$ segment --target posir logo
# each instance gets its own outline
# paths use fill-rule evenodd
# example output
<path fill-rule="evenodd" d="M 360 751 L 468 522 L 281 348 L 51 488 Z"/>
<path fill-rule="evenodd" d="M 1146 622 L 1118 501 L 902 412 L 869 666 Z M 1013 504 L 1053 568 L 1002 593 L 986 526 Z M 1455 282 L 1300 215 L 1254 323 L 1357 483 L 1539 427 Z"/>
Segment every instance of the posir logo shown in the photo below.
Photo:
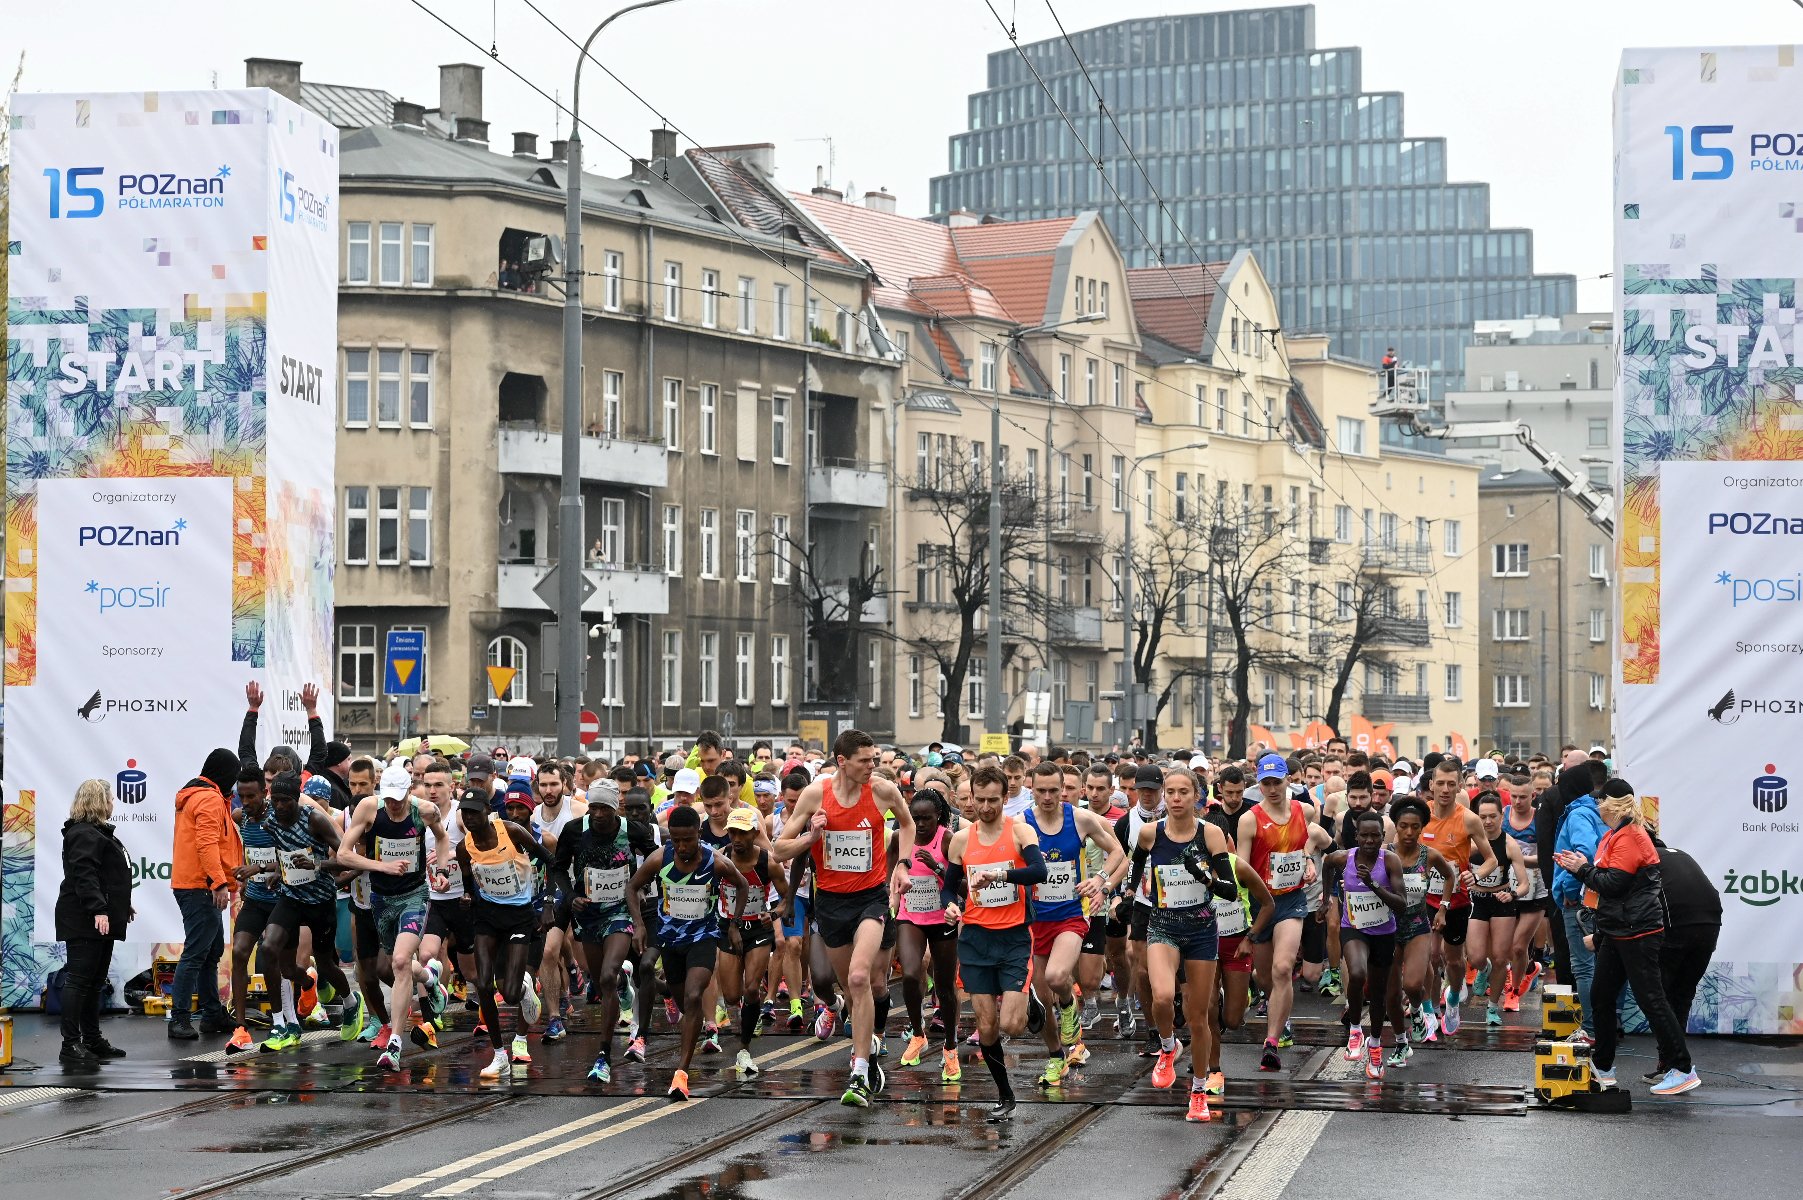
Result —
<path fill-rule="evenodd" d="M 1784 810 L 1788 803 L 1788 779 L 1775 775 L 1775 764 L 1767 763 L 1764 769 L 1766 773 L 1753 781 L 1753 805 L 1757 810 L 1767 813 L 1776 813 Z"/>
<path fill-rule="evenodd" d="M 132 171 L 119 174 L 113 184 L 114 203 L 120 209 L 223 208 L 231 167 L 222 163 L 212 174 L 191 176 L 172 172 Z M 106 206 L 106 190 L 95 183 L 108 175 L 105 167 L 46 168 L 43 172 L 49 187 L 48 203 L 50 219 L 78 219 L 100 217 Z"/>
<path fill-rule="evenodd" d="M 172 547 L 181 545 L 181 535 L 187 526 L 186 518 L 178 518 L 166 530 L 129 524 L 82 525 L 78 531 L 78 546 L 95 546 L 107 548 L 128 547 Z"/>
<path fill-rule="evenodd" d="M 1786 897 L 1803 895 L 1803 876 L 1782 869 L 1775 873 L 1764 870 L 1743 873 L 1731 869 L 1725 872 L 1723 894 L 1735 895 L 1745 904 L 1758 907 L 1769 907 Z"/>
<path fill-rule="evenodd" d="M 142 803 L 148 796 L 148 777 L 146 772 L 137 768 L 136 759 L 128 759 L 125 768 L 115 775 L 115 791 L 121 803 L 131 805 Z"/>
<path fill-rule="evenodd" d="M 161 610 L 169 607 L 172 587 L 158 581 L 145 585 L 112 585 L 91 579 L 85 584 L 84 593 L 97 597 L 98 611 L 103 614 L 115 610 Z"/>

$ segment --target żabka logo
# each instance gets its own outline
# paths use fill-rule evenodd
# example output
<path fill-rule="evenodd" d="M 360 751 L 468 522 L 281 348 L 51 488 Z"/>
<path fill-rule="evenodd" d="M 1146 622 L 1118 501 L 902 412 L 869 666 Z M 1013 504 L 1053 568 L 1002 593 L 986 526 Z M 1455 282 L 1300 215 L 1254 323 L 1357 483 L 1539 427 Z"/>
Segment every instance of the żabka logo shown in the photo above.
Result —
<path fill-rule="evenodd" d="M 1788 803 L 1788 779 L 1775 775 L 1775 764 L 1767 763 L 1764 768 L 1766 773 L 1753 781 L 1753 804 L 1757 810 L 1767 813 L 1776 813 L 1784 810 Z"/>
<path fill-rule="evenodd" d="M 115 781 L 115 791 L 121 803 L 131 805 L 140 804 L 148 798 L 148 777 L 146 772 L 137 768 L 136 758 L 127 760 L 125 768 L 116 774 Z"/>
<path fill-rule="evenodd" d="M 1729 869 L 1724 878 L 1723 893 L 1737 896 L 1743 903 L 1758 907 L 1767 907 L 1788 896 L 1803 895 L 1803 876 L 1782 869 L 1776 873 L 1768 871 L 1740 872 Z"/>

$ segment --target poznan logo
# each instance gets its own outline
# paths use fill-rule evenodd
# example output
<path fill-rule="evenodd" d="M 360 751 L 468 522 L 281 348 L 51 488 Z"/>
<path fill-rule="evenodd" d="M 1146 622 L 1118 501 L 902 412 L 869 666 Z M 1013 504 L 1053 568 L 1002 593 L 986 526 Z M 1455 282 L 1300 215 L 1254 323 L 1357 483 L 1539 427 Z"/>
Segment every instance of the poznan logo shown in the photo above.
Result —
<path fill-rule="evenodd" d="M 1757 907 L 1768 907 L 1789 896 L 1803 896 L 1803 876 L 1786 870 L 1775 872 L 1760 870 L 1756 872 L 1738 872 L 1731 869 L 1726 872 L 1723 882 L 1723 893 L 1738 897 L 1742 903 Z"/>
<path fill-rule="evenodd" d="M 128 523 L 85 525 L 78 528 L 78 546 L 94 546 L 107 548 L 169 547 L 181 545 L 181 535 L 187 528 L 186 518 L 177 518 L 168 528 L 156 528 Z"/>

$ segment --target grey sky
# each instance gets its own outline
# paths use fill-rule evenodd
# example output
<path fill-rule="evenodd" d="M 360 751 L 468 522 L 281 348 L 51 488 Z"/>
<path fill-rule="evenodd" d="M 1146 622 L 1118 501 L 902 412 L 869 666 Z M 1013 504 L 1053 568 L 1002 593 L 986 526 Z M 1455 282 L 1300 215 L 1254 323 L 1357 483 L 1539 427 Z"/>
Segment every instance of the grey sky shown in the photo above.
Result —
<path fill-rule="evenodd" d="M 1584 307 L 1607 307 L 1610 260 L 1611 86 L 1622 46 L 1696 44 L 1701 13 L 1716 45 L 1803 40 L 1803 9 L 1791 0 L 1521 0 L 1492 4 L 1449 4 L 1444 0 L 1321 0 L 1315 21 L 1319 46 L 1362 46 L 1366 89 L 1404 92 L 1408 135 L 1448 137 L 1450 175 L 1492 184 L 1494 220 L 1536 230 L 1536 269 L 1574 272 Z M 803 139 L 833 136 L 838 184 L 897 192 L 903 212 L 924 213 L 927 178 L 946 166 L 946 137 L 965 128 L 965 97 L 984 83 L 986 55 L 1008 43 L 983 0 L 680 0 L 670 6 L 625 17 L 600 43 L 600 59 L 703 145 L 773 140 L 783 183 L 805 189 L 828 158 L 826 144 Z M 495 145 L 505 150 L 513 129 L 552 134 L 554 107 L 407 0 L 314 0 L 304 5 L 84 0 L 78 16 L 0 23 L 0 66 L 9 78 L 21 50 L 27 51 L 25 89 L 39 91 L 169 89 L 241 84 L 247 55 L 301 59 L 306 79 L 381 87 L 432 106 L 439 62 L 487 62 L 485 107 Z M 549 92 L 567 93 L 576 51 L 520 0 L 426 0 L 434 10 Z M 592 67 L 585 74 L 584 117 L 634 153 L 645 152 L 653 115 Z M 1264 6 L 1234 2 L 1177 6 L 1133 0 L 1053 0 L 1070 31 L 1135 15 Z M 1025 42 L 1056 34 L 1044 0 L 994 0 Z M 578 37 L 617 5 L 564 0 L 534 1 Z M 623 172 L 624 159 L 590 139 L 590 163 Z"/>

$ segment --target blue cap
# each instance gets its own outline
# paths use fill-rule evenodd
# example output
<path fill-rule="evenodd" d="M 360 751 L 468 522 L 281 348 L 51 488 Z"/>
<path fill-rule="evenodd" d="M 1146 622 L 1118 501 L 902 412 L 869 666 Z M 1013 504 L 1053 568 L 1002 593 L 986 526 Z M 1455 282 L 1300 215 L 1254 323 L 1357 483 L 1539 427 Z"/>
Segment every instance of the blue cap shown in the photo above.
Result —
<path fill-rule="evenodd" d="M 308 797 L 330 803 L 332 799 L 332 791 L 329 781 L 319 774 L 308 779 L 303 789 L 304 794 Z"/>
<path fill-rule="evenodd" d="M 1257 763 L 1257 780 L 1261 782 L 1270 778 L 1284 779 L 1289 775 L 1286 760 L 1280 755 L 1273 752 L 1261 756 Z"/>

